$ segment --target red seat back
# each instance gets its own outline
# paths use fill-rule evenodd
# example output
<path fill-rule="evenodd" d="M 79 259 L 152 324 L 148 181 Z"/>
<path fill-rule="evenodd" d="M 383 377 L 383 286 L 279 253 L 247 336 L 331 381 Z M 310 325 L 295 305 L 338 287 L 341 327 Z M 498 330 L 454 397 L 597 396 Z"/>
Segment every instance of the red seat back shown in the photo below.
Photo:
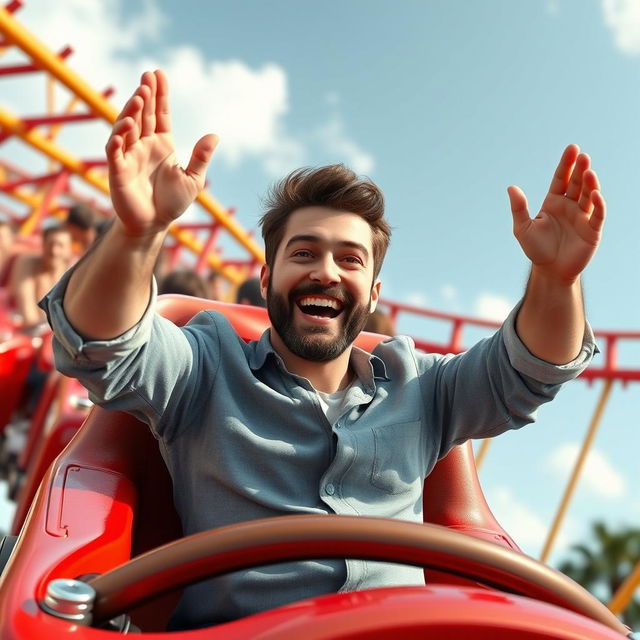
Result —
<path fill-rule="evenodd" d="M 47 472 L 25 522 L 15 553 L 3 576 L 3 588 L 0 592 L 0 615 L 15 608 L 24 598 L 42 597 L 44 585 L 51 578 L 105 571 L 142 552 L 180 536 L 181 529 L 171 498 L 171 482 L 157 445 L 148 428 L 129 415 L 95 407 L 83 426 Z M 439 462 L 425 484 L 425 520 L 452 527 L 514 547 L 510 538 L 493 518 L 480 489 L 470 447 L 456 447 L 444 460 Z M 269 323 L 265 309 L 173 296 L 160 298 L 159 309 L 170 319 L 182 322 L 201 309 L 218 309 L 225 314 L 244 339 L 256 339 Z M 155 603 L 136 613 L 133 620 L 147 630 L 162 629 L 177 597 L 175 593 L 161 604 Z M 358 342 L 366 348 L 373 348 L 384 336 L 363 333 Z"/>
<path fill-rule="evenodd" d="M 424 521 L 453 528 L 519 551 L 515 542 L 499 524 L 488 506 L 479 482 L 471 442 L 453 449 L 444 459 L 440 460 L 425 482 L 423 503 L 424 509 Z M 265 309 L 175 295 L 159 297 L 159 312 L 177 324 L 184 324 L 199 311 L 206 309 L 215 309 L 225 314 L 238 334 L 247 341 L 257 339 L 269 325 L 268 315 Z M 370 351 L 387 336 L 362 332 L 356 341 L 357 346 Z M 435 574 L 429 576 L 432 581 Z"/>
<path fill-rule="evenodd" d="M 19 405 L 24 393 L 26 381 L 32 364 L 36 355 L 36 349 L 31 338 L 25 335 L 17 334 L 0 343 L 0 432 L 2 432 L 14 412 Z"/>

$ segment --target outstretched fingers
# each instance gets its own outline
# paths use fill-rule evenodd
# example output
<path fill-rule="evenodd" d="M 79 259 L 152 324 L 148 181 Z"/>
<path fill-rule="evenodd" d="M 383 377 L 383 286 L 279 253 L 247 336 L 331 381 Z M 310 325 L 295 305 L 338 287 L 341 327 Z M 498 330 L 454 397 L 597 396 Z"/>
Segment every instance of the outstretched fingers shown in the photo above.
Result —
<path fill-rule="evenodd" d="M 200 139 L 195 145 L 188 165 L 185 172 L 199 184 L 200 188 L 204 185 L 207 168 L 209 164 L 214 151 L 218 143 L 218 137 L 213 134 L 207 134 Z"/>
<path fill-rule="evenodd" d="M 156 89 L 157 85 L 155 73 L 146 72 L 142 76 L 140 90 L 138 94 L 144 99 L 143 108 L 141 114 L 141 136 L 148 136 L 154 134 L 156 129 Z"/>
<path fill-rule="evenodd" d="M 124 139 L 125 151 L 134 145 L 140 139 L 141 129 L 141 117 L 143 106 L 143 98 L 139 95 L 135 94 L 131 99 L 132 105 L 131 114 L 123 121 L 127 124 L 126 128 L 122 133 Z"/>
<path fill-rule="evenodd" d="M 171 126 L 169 100 L 168 83 L 166 76 L 161 70 L 156 70 L 154 73 L 156 84 L 155 117 L 156 121 L 156 131 L 159 133 L 171 133 Z"/>
<path fill-rule="evenodd" d="M 593 207 L 591 196 L 592 192 L 599 190 L 600 186 L 596 175 L 594 171 L 589 170 L 584 173 L 579 199 L 578 202 L 580 209 L 588 213 L 590 213 Z"/>
<path fill-rule="evenodd" d="M 518 187 L 513 185 L 508 187 L 507 191 L 509 197 L 512 215 L 514 232 L 524 228 L 530 224 L 530 215 L 529 213 L 527 199 L 523 191 Z"/>
<path fill-rule="evenodd" d="M 114 132 L 108 140 L 105 148 L 107 161 L 110 175 L 115 171 L 120 171 L 124 166 L 124 155 L 123 150 L 124 144 L 124 140 L 122 136 Z"/>
<path fill-rule="evenodd" d="M 125 148 L 125 141 L 131 130 L 135 128 L 135 122 L 132 117 L 128 116 L 124 118 L 117 120 L 113 127 L 111 135 L 107 143 L 106 148 L 107 156 L 111 155 L 117 151 L 121 154 L 124 154 Z"/>
<path fill-rule="evenodd" d="M 593 205 L 593 211 L 589 219 L 589 223 L 592 229 L 599 234 L 603 227 L 606 215 L 606 203 L 602 195 L 599 190 L 593 190 L 590 195 L 591 201 Z"/>
<path fill-rule="evenodd" d="M 591 159 L 586 153 L 580 153 L 577 158 L 573 169 L 569 183 L 566 190 L 566 196 L 571 199 L 578 200 L 583 191 L 585 174 L 590 167 Z"/>
<path fill-rule="evenodd" d="M 570 179 L 579 154 L 579 147 L 574 144 L 570 144 L 565 148 L 555 172 L 550 185 L 549 192 L 553 194 L 564 195 L 567 191 Z"/>

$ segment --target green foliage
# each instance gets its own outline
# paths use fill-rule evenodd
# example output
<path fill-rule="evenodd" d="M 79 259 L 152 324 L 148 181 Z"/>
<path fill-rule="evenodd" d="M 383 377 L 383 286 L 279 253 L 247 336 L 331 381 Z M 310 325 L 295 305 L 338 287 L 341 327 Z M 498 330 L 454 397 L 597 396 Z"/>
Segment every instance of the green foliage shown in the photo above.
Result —
<path fill-rule="evenodd" d="M 595 522 L 592 527 L 592 539 L 586 544 L 574 544 L 571 549 L 572 557 L 559 565 L 558 569 L 599 597 L 605 603 L 609 602 L 615 593 L 640 560 L 640 529 L 626 528 L 616 531 L 609 530 L 603 522 Z M 629 604 L 622 617 L 624 622 L 632 628 L 640 629 L 640 600 L 634 598 Z"/>

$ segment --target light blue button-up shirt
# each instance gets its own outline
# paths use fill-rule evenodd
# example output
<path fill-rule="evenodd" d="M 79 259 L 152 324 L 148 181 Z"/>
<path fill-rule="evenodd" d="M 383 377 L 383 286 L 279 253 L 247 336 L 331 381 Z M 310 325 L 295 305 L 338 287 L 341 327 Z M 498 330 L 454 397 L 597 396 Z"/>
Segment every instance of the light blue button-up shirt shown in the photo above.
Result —
<path fill-rule="evenodd" d="M 57 367 L 68 376 L 76 377 L 89 389 L 91 400 L 107 408 L 130 412 L 149 425 L 157 439 L 173 480 L 175 504 L 186 535 L 232 523 L 289 514 L 339 514 L 377 516 L 422 522 L 422 483 L 437 461 L 455 445 L 470 438 L 491 437 L 533 421 L 537 407 L 553 398 L 562 383 L 578 375 L 588 364 L 596 348 L 591 330 L 587 325 L 580 355 L 572 362 L 558 367 L 530 355 L 515 333 L 516 308 L 498 331 L 459 356 L 442 356 L 417 352 L 410 337 L 396 337 L 378 345 L 371 354 L 354 347 L 350 360 L 358 381 L 348 390 L 341 414 L 333 425 L 328 422 L 315 390 L 308 380 L 289 372 L 272 346 L 267 330 L 259 341 L 243 342 L 220 312 L 202 311 L 181 329 L 154 313 L 155 294 L 140 323 L 121 336 L 110 341 L 84 341 L 67 321 L 61 305 L 69 274 L 41 302 L 55 333 L 54 347 Z M 398 584 L 423 584 L 423 572 L 418 568 L 354 560 L 294 562 L 237 572 L 187 588 L 174 618 L 174 626 L 192 627 L 229 620 L 314 595 Z"/>

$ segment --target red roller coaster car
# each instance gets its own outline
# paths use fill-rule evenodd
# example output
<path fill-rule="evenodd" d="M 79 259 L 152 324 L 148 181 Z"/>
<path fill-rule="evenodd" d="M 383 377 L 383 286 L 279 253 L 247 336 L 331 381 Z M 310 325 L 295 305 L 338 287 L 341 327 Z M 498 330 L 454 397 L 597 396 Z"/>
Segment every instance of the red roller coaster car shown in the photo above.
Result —
<path fill-rule="evenodd" d="M 156 443 L 146 426 L 126 414 L 94 408 L 81 429 L 45 474 L 19 536 L 3 541 L 0 558 L 10 556 L 0 577 L 0 637 L 4 640 L 31 640 L 35 638 L 76 638 L 84 640 L 106 640 L 139 627 L 143 639 L 179 638 L 183 640 L 409 638 L 614 640 L 634 636 L 607 608 L 569 578 L 525 556 L 493 517 L 481 493 L 469 444 L 456 449 L 440 462 L 425 483 L 425 524 L 347 516 L 296 516 L 244 523 L 182 538 L 172 502 L 170 480 Z M 426 567 L 427 587 L 398 587 L 323 596 L 206 629 L 167 633 L 162 631 L 182 587 L 198 580 L 241 568 L 294 559 L 345 556 L 402 562 Z M 267 322 L 265 311 L 260 309 L 173 296 L 160 302 L 162 312 L 180 325 L 204 306 L 224 311 L 242 337 L 250 340 L 261 333 Z M 359 345 L 371 349 L 382 337 L 364 333 Z M 52 599 L 56 585 L 69 595 L 68 602 Z M 85 594 L 92 595 L 92 614 L 83 612 Z M 66 611 L 66 618 L 51 614 L 51 608 Z"/>

